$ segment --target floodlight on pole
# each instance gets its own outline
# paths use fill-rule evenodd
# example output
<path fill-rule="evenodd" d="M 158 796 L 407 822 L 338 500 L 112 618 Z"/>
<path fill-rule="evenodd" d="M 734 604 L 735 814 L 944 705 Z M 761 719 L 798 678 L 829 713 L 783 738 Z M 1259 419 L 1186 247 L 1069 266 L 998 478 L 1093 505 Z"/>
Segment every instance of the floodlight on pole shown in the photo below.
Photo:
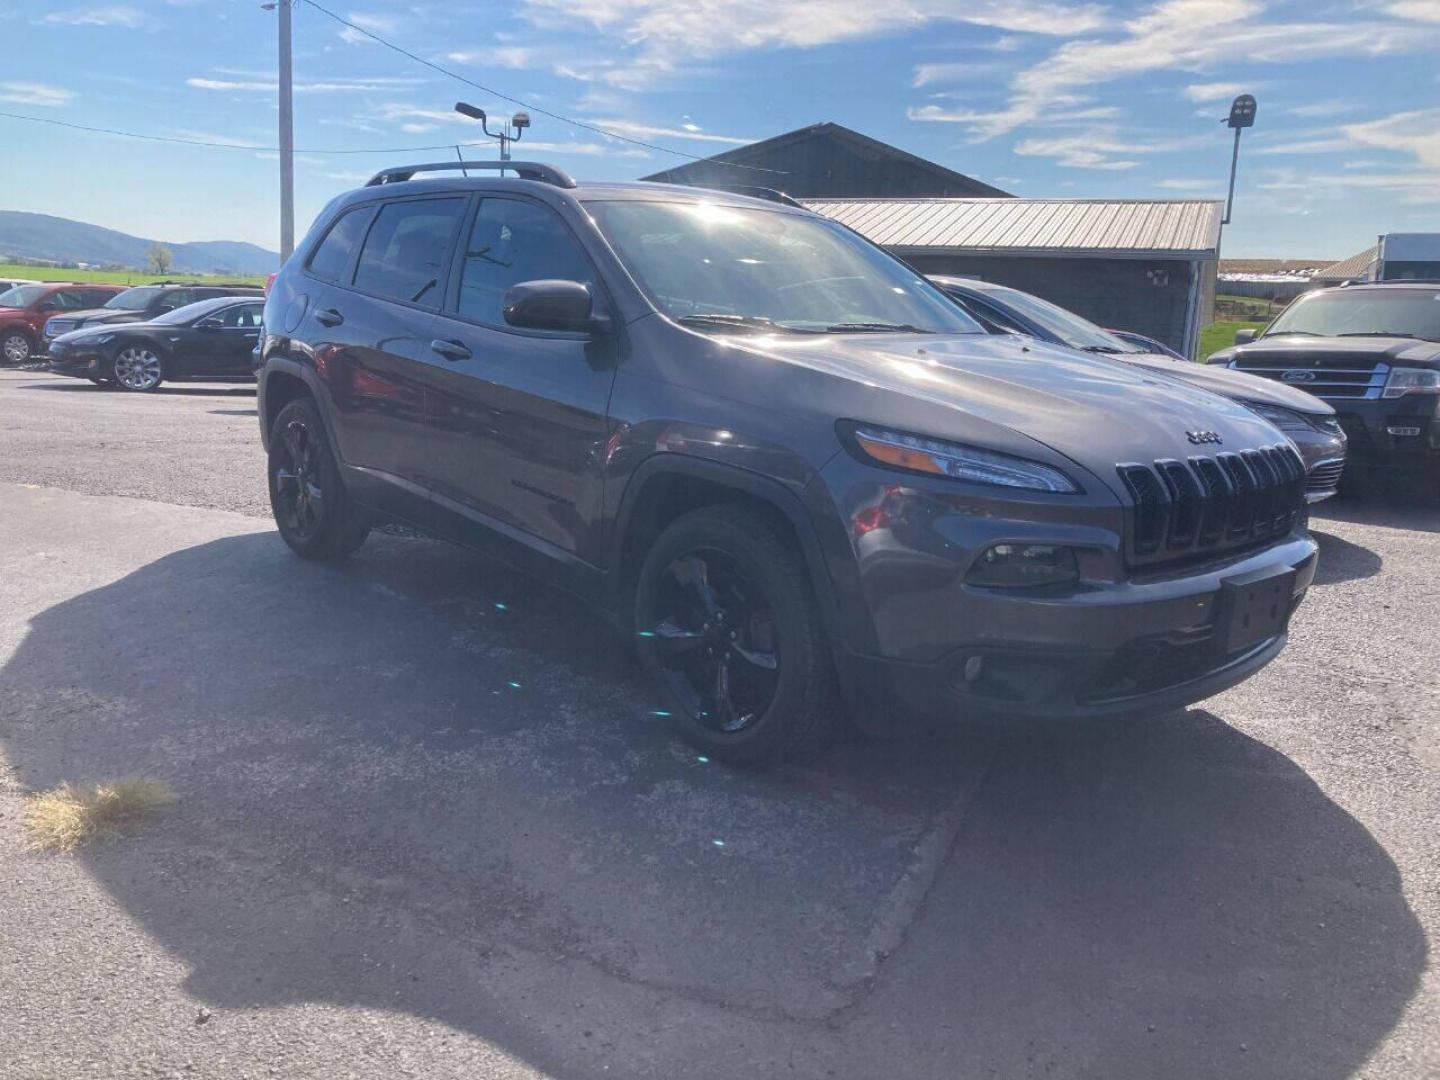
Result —
<path fill-rule="evenodd" d="M 521 139 L 524 130 L 530 127 L 531 122 L 527 113 L 519 112 L 505 122 L 505 127 L 498 132 L 491 132 L 488 127 L 488 119 L 484 110 L 464 102 L 457 102 L 454 107 L 455 111 L 469 118 L 480 121 L 484 132 L 488 137 L 496 139 L 500 142 L 500 161 L 510 161 L 510 143 Z"/>
<path fill-rule="evenodd" d="M 1231 223 L 1241 133 L 1245 129 L 1254 126 L 1258 103 L 1253 95 L 1244 94 L 1234 98 L 1229 115 L 1224 122 L 1234 130 L 1234 139 L 1229 184 L 1225 214 L 1221 224 L 1226 225 Z"/>

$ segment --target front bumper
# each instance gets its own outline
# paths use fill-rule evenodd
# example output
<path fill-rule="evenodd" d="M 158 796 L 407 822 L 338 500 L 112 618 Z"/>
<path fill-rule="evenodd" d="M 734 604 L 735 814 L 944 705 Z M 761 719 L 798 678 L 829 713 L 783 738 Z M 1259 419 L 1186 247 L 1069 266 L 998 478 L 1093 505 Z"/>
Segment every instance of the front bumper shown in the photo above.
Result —
<path fill-rule="evenodd" d="M 1330 401 L 1348 438 L 1348 461 L 1355 467 L 1410 469 L 1440 468 L 1440 416 L 1435 415 L 1440 399 L 1430 395 L 1408 395 L 1397 399 Z"/>
<path fill-rule="evenodd" d="M 48 355 L 50 373 L 79 378 L 92 378 L 103 377 L 108 357 L 97 348 L 87 349 L 70 349 L 62 346 L 57 349 L 57 343 L 51 342 Z"/>
<path fill-rule="evenodd" d="M 1186 706 L 1242 682 L 1280 653 L 1286 641 L 1288 621 L 1314 579 L 1317 563 L 1316 545 L 1305 536 L 1229 564 L 1183 577 L 1096 588 L 1063 598 L 1030 598 L 1018 592 L 979 589 L 969 606 L 972 638 L 931 663 L 852 655 L 843 660 L 848 688 L 863 714 L 892 709 L 897 702 L 911 715 L 925 717 L 1083 718 L 1138 711 L 1157 711 Z M 1295 571 L 1289 608 L 1276 634 L 1233 650 L 1227 649 L 1225 583 L 1259 571 Z"/>

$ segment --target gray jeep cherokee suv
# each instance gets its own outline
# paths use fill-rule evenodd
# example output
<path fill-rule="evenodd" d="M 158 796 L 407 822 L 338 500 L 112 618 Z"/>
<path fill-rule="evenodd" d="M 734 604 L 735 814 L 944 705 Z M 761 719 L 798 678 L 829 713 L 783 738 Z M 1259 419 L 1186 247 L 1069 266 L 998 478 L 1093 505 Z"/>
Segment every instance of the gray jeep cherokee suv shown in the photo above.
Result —
<path fill-rule="evenodd" d="M 282 537 L 306 558 L 343 558 L 379 518 L 398 520 L 510 561 L 595 601 L 628 630 L 682 734 L 728 760 L 770 759 L 813 743 L 838 716 L 837 689 L 862 726 L 886 726 L 900 713 L 1082 716 L 1183 705 L 1241 681 L 1276 655 L 1317 564 L 1306 526 L 1303 467 L 1287 439 L 1253 412 L 1216 396 L 1080 353 L 989 335 L 913 270 L 842 226 L 778 201 L 646 183 L 580 185 L 550 166 L 506 162 L 519 177 L 412 178 L 458 165 L 395 168 L 330 203 L 274 284 L 266 306 L 259 398 L 272 504 Z"/>

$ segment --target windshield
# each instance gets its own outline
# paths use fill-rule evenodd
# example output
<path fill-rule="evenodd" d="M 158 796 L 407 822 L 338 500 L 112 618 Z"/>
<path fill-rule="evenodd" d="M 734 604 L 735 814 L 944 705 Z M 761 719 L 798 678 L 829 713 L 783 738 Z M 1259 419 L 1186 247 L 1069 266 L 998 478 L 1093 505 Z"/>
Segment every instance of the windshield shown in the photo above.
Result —
<path fill-rule="evenodd" d="M 761 332 L 875 332 L 894 331 L 977 335 L 984 330 L 914 271 L 843 227 L 817 216 L 711 204 L 624 201 L 591 203 L 586 207 L 625 264 L 657 307 L 675 320 L 710 331 Z"/>
<path fill-rule="evenodd" d="M 1328 336 L 1407 336 L 1440 342 L 1440 290 L 1405 288 L 1390 291 L 1379 289 L 1340 290 L 1316 294 L 1293 304 L 1274 321 L 1263 336 L 1294 333 Z"/>
<path fill-rule="evenodd" d="M 47 286 L 35 286 L 18 286 L 10 289 L 0 294 L 0 306 L 16 308 L 22 308 L 27 307 L 39 300 L 47 291 Z"/>
<path fill-rule="evenodd" d="M 104 304 L 104 308 L 111 309 L 133 311 L 143 310 L 152 304 L 162 290 L 157 287 L 135 287 L 118 294 Z"/>
<path fill-rule="evenodd" d="M 1017 313 L 1042 327 L 1070 347 L 1089 351 L 1123 353 L 1143 353 L 1149 351 L 1116 336 L 1078 315 L 1041 298 L 1018 290 L 1002 288 L 981 292 L 982 296 Z"/>
<path fill-rule="evenodd" d="M 163 325 L 180 325 L 187 324 L 213 312 L 224 305 L 211 302 L 201 302 L 196 304 L 185 305 L 160 315 L 148 321 L 152 324 Z"/>

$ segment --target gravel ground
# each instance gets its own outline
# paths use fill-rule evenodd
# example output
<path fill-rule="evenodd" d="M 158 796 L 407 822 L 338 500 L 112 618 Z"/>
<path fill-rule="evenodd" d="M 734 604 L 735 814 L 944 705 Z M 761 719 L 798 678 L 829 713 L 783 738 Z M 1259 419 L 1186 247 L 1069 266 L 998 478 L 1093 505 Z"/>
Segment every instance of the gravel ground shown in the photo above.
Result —
<path fill-rule="evenodd" d="M 1329 506 L 1315 520 L 1323 562 L 1286 654 L 1250 682 L 1185 712 L 1112 723 L 840 746 L 804 765 L 746 774 L 703 763 L 668 738 L 620 644 L 578 607 L 441 543 L 377 536 L 342 570 L 291 558 L 264 517 L 263 468 L 248 391 L 186 387 L 142 398 L 25 372 L 0 375 L 0 1049 L 5 1080 L 83 1077 L 731 1077 L 1412 1078 L 1440 1076 L 1440 986 L 1428 948 L 1440 925 L 1440 691 L 1433 660 L 1440 607 L 1434 564 L 1440 513 L 1394 501 Z M 181 799 L 138 835 L 61 857 L 21 851 L 21 797 L 59 782 L 139 773 L 167 779 Z"/>

